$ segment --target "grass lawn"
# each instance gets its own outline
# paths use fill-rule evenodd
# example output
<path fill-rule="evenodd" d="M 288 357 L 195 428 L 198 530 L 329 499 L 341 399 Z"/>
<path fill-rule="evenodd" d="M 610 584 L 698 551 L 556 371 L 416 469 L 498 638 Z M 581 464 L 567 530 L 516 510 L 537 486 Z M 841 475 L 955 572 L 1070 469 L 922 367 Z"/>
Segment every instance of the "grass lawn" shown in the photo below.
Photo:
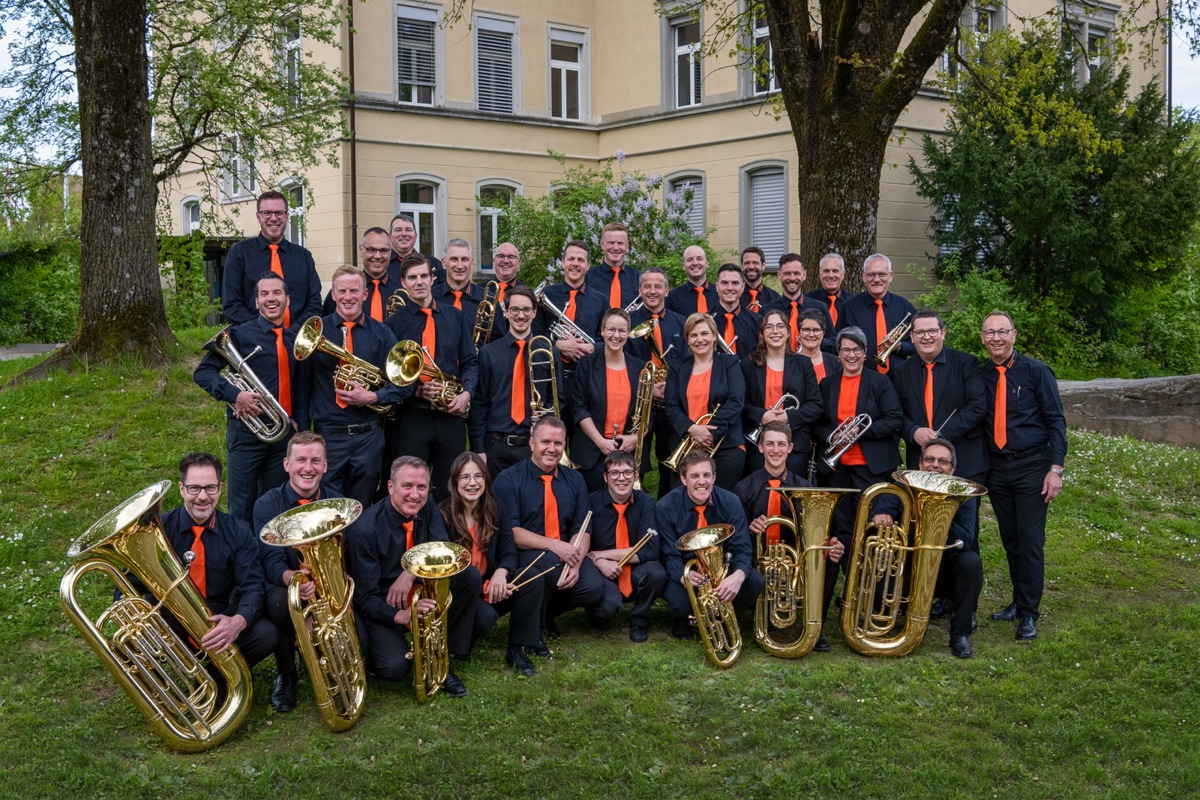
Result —
<path fill-rule="evenodd" d="M 178 364 L 163 374 L 133 366 L 84 370 L 0 393 L 0 730 L 1 797 L 242 798 L 324 797 L 595 797 L 1172 798 L 1200 797 L 1200 587 L 1200 451 L 1071 431 L 1068 481 L 1049 518 L 1046 590 L 1037 642 L 1017 646 L 1012 623 L 993 623 L 987 614 L 1008 602 L 1010 589 L 994 520 L 986 503 L 981 537 L 986 578 L 972 660 L 959 661 L 948 654 L 946 621 L 935 622 L 916 653 L 899 661 L 857 657 L 832 630 L 833 651 L 789 662 L 766 657 L 749 637 L 740 664 L 722 673 L 709 668 L 698 645 L 669 638 L 665 608 L 658 606 L 647 645 L 631 645 L 621 624 L 600 635 L 572 616 L 533 680 L 517 676 L 503 665 L 504 623 L 459 672 L 470 690 L 464 701 L 441 696 L 419 708 L 409 686 L 370 686 L 364 718 L 346 734 L 330 734 L 317 716 L 305 678 L 297 710 L 278 716 L 266 700 L 275 665 L 270 657 L 255 671 L 256 694 L 247 723 L 223 746 L 202 755 L 176 755 L 153 735 L 132 703 L 119 691 L 61 611 L 56 593 L 70 542 L 116 503 L 157 480 L 171 479 L 181 453 L 200 448 L 224 454 L 222 410 L 192 383 L 193 353 L 212 331 L 183 331 Z M 88 582 L 84 599 L 102 609 L 106 587 Z M 0 362 L 0 384 L 30 363 Z"/>

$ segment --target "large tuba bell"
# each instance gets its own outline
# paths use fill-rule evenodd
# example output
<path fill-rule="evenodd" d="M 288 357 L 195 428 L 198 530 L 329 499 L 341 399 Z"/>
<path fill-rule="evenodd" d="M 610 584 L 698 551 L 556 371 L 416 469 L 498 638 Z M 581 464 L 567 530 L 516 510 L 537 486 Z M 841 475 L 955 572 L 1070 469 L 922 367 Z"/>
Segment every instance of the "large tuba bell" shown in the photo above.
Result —
<path fill-rule="evenodd" d="M 475 322 L 472 333 L 472 339 L 477 349 L 481 348 L 490 341 L 493 329 L 496 310 L 498 304 L 499 286 L 498 281 L 490 281 L 485 284 L 484 295 L 477 308 Z"/>
<path fill-rule="evenodd" d="M 533 336 L 528 341 L 526 352 L 527 357 L 526 372 L 528 377 L 529 389 L 528 395 L 531 409 L 531 415 L 534 422 L 544 416 L 549 415 L 561 419 L 561 408 L 559 396 L 557 371 L 552 341 L 544 336 Z M 558 462 L 560 466 L 576 469 L 577 465 L 571 461 L 565 449 Z"/>
<path fill-rule="evenodd" d="M 423 378 L 441 383 L 441 390 L 431 404 L 436 409 L 448 413 L 450 404 L 463 390 L 463 386 L 458 379 L 443 372 L 437 365 L 424 346 L 414 340 L 403 340 L 398 343 L 400 357 L 396 359 L 389 358 L 386 366 L 388 379 L 397 386 L 407 386 Z"/>
<path fill-rule="evenodd" d="M 164 480 L 137 493 L 102 517 L 70 546 L 67 556 L 78 560 L 64 573 L 59 590 L 60 600 L 68 616 L 105 667 L 146 718 L 154 732 L 175 749 L 186 752 L 200 752 L 224 742 L 242 723 L 250 708 L 252 689 L 251 670 L 236 647 L 205 654 L 224 681 L 222 688 L 185 642 L 167 623 L 160 609 L 165 608 L 196 642 L 212 627 L 208 619 L 213 614 L 171 549 L 161 525 L 161 500 L 171 483 Z M 102 571 L 116 586 L 122 596 L 94 621 L 81 607 L 75 592 L 80 580 L 91 571 Z M 122 570 L 133 574 L 158 601 L 154 606 L 139 594 Z M 111 639 L 103 630 L 112 627 Z"/>
<path fill-rule="evenodd" d="M 347 389 L 352 382 L 372 390 L 382 386 L 386 381 L 384 372 L 373 364 L 355 355 L 345 348 L 334 343 L 322 335 L 322 322 L 320 316 L 313 316 L 306 321 L 297 335 L 293 348 L 294 356 L 297 361 L 305 360 L 317 351 L 324 352 L 338 359 L 339 363 L 334 372 L 333 378 L 335 387 L 339 389 Z M 387 359 L 387 369 L 390 374 L 392 367 L 392 361 L 402 358 L 398 343 L 389 353 Z M 387 413 L 388 407 L 381 405 L 371 404 L 366 407 L 378 413 Z"/>
<path fill-rule="evenodd" d="M 204 344 L 202 348 L 223 357 L 230 364 L 219 371 L 222 377 L 240 391 L 254 392 L 260 395 L 263 412 L 262 416 L 253 416 L 241 420 L 252 433 L 263 442 L 272 443 L 281 440 L 290 428 L 290 418 L 286 411 L 253 371 L 247 366 L 247 361 L 263 349 L 258 345 L 248 356 L 242 357 L 233 344 L 230 334 L 231 325 L 222 329 Z M 232 404 L 228 404 L 231 409 L 235 408 Z"/>
<path fill-rule="evenodd" d="M 694 449 L 699 446 L 695 440 L 690 434 L 686 434 L 676 448 L 662 464 L 673 471 L 677 472 L 684 457 Z M 695 423 L 701 425 L 707 425 L 715 416 L 722 404 L 717 402 L 711 411 L 701 416 Z M 725 437 L 723 436 L 719 439 L 715 439 L 711 447 L 706 450 L 710 456 L 716 453 Z"/>
<path fill-rule="evenodd" d="M 361 514 L 362 504 L 353 499 L 326 499 L 287 510 L 267 523 L 259 534 L 263 542 L 273 546 L 297 548 L 310 574 L 294 573 L 288 589 L 288 605 L 299 648 L 313 685 L 318 711 L 331 731 L 344 731 L 353 726 L 362 712 L 366 688 L 366 675 L 352 607 L 353 581 L 345 575 L 340 533 Z M 306 604 L 301 600 L 300 587 L 308 580 L 315 582 L 316 596 Z"/>
<path fill-rule="evenodd" d="M 856 489 L 812 487 L 776 487 L 768 490 L 781 493 L 792 507 L 792 517 L 767 517 L 768 530 L 777 524 L 791 531 L 795 546 L 782 541 L 768 541 L 766 531 L 756 537 L 757 564 L 765 582 L 764 591 L 757 601 L 755 615 L 755 632 L 758 643 L 765 652 L 780 658 L 798 658 L 808 654 L 816 643 L 822 628 L 822 605 L 826 564 L 825 551 L 832 549 L 824 544 L 828 537 L 833 511 L 842 494 L 856 492 Z M 793 627 L 797 622 L 797 611 L 803 606 L 802 628 L 798 636 L 788 639 L 777 638 L 781 630 Z"/>
<path fill-rule="evenodd" d="M 921 471 L 898 471 L 892 475 L 897 484 L 879 483 L 864 491 L 858 508 L 841 620 L 843 635 L 851 648 L 863 655 L 905 656 L 919 646 L 925 634 L 943 550 L 962 548 L 961 540 L 946 546 L 946 539 L 954 516 L 964 501 L 987 493 L 979 483 L 953 476 Z M 901 519 L 898 524 L 879 529 L 872 535 L 867 535 L 869 512 L 872 501 L 883 494 L 896 495 L 902 504 Z M 900 616 L 906 573 L 906 563 L 911 553 L 912 565 L 905 625 L 899 633 L 893 630 Z"/>
<path fill-rule="evenodd" d="M 694 558 L 686 562 L 683 573 L 683 584 L 687 592 L 708 660 L 719 669 L 730 668 L 739 658 L 742 646 L 741 632 L 731 603 L 723 603 L 716 597 L 716 588 L 725 577 L 728 559 L 720 545 L 734 533 L 733 525 L 719 524 L 691 531 L 678 538 L 675 545 L 680 551 L 693 554 Z M 690 578 L 691 571 L 697 571 L 704 579 L 700 586 L 693 588 Z"/>
<path fill-rule="evenodd" d="M 401 562 L 403 568 L 421 581 L 412 596 L 410 606 L 412 613 L 411 622 L 412 644 L 409 656 L 413 662 L 415 692 L 418 702 L 425 703 L 440 689 L 448 674 L 449 662 L 447 635 L 447 618 L 452 596 L 449 586 L 449 578 L 470 566 L 470 551 L 454 543 L 435 541 L 415 545 L 404 553 Z M 417 602 L 423 598 L 434 599 L 437 607 L 425 617 L 417 613 Z"/>

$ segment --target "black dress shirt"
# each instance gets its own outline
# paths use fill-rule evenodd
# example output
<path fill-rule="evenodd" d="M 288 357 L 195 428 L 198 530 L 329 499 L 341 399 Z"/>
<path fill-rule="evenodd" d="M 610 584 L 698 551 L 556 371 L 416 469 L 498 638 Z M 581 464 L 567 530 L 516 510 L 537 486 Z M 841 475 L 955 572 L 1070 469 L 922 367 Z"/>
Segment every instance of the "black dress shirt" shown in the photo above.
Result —
<path fill-rule="evenodd" d="M 856 414 L 868 414 L 872 420 L 872 425 L 857 442 L 872 473 L 880 474 L 889 472 L 900 465 L 898 437 L 903 420 L 903 416 L 898 398 L 890 380 L 886 376 L 864 369 L 860 374 L 859 389 L 856 401 Z M 825 424 L 820 433 L 822 442 L 841 421 L 837 418 L 843 373 L 839 372 L 828 377 L 820 385 L 824 408 Z"/>
<path fill-rule="evenodd" d="M 340 493 L 320 485 L 312 498 L 302 498 L 291 485 L 290 481 L 270 490 L 256 501 L 253 511 L 253 529 L 255 536 L 259 537 L 265 525 L 277 516 L 293 508 L 299 507 L 301 498 L 313 501 L 343 497 Z M 266 580 L 268 584 L 285 586 L 283 579 L 283 573 L 288 570 L 297 570 L 300 566 L 299 551 L 294 548 L 266 544 L 260 537 L 258 541 Z"/>
<path fill-rule="evenodd" d="M 659 314 L 654 315 L 644 307 L 631 313 L 631 330 L 655 315 L 658 320 L 662 346 L 669 367 L 688 350 L 683 337 L 683 328 L 686 320 L 683 316 L 665 307 Z M 651 358 L 651 350 L 648 344 L 641 338 L 636 339 L 631 336 L 626 342 L 626 350 L 637 359 L 644 362 Z"/>
<path fill-rule="evenodd" d="M 355 582 L 354 601 L 355 610 L 366 619 L 381 623 L 392 623 L 400 609 L 389 604 L 386 598 L 389 589 L 403 571 L 401 561 L 407 547 L 407 534 L 402 525 L 406 522 L 413 521 L 413 545 L 434 541 L 449 541 L 441 514 L 430 498 L 414 518 L 406 517 L 395 509 L 389 496 L 385 496 L 366 510 L 345 532 L 345 552 L 347 572 Z"/>
<path fill-rule="evenodd" d="M 431 293 L 433 300 L 438 303 L 457 308 L 455 302 L 457 298 L 469 330 L 473 333 L 476 322 L 479 304 L 484 299 L 484 291 L 483 287 L 470 282 L 465 289 L 457 292 L 444 282 L 434 284 Z M 496 318 L 502 316 L 498 307 L 495 314 Z"/>
<path fill-rule="evenodd" d="M 467 323 L 466 316 L 451 305 L 432 301 L 432 311 L 436 340 L 436 352 L 432 354 L 435 364 L 447 375 L 459 378 L 465 390 L 475 397 L 478 383 L 478 353 L 471 338 L 471 330 Z M 410 340 L 421 343 L 427 317 L 416 303 L 409 303 L 385 322 L 399 341 Z M 414 394 L 408 402 L 428 407 L 428 403 Z"/>
<path fill-rule="evenodd" d="M 820 418 L 823 412 L 823 405 L 816 377 L 808 358 L 788 352 L 784 358 L 782 387 L 784 394 L 792 394 L 799 402 L 798 408 L 787 411 L 787 419 L 793 435 L 793 452 L 798 453 L 811 453 L 810 424 Z M 756 365 L 751 357 L 740 362 L 746 388 L 746 397 L 743 415 L 745 430 L 752 431 L 760 426 L 766 410 L 766 396 L 767 364 Z"/>
<path fill-rule="evenodd" d="M 606 488 L 591 494 L 589 498 L 590 508 L 593 514 L 591 525 L 591 551 L 617 549 L 616 530 L 618 517 L 610 491 Z M 656 526 L 656 503 L 650 495 L 642 491 L 633 491 L 624 512 L 629 536 L 629 546 L 635 546 L 645 535 L 647 530 Z M 659 561 L 662 536 L 653 536 L 636 554 L 637 564 Z"/>
<path fill-rule="evenodd" d="M 209 519 L 201 536 L 205 559 L 206 602 L 214 614 L 241 615 L 249 629 L 261 616 L 264 602 L 265 584 L 257 543 L 248 523 L 216 510 Z M 162 515 L 163 530 L 171 547 L 182 563 L 184 553 L 192 550 L 195 537 L 191 529 L 196 524 L 183 506 Z M 134 586 L 143 592 L 140 582 L 134 581 Z"/>
<path fill-rule="evenodd" d="M 687 495 L 687 486 L 678 486 L 657 502 L 655 517 L 660 538 L 660 558 L 666 570 L 668 581 L 678 583 L 683 575 L 684 557 L 675 544 L 679 537 L 698 528 L 698 515 L 695 509 L 697 504 Z M 753 565 L 753 549 L 746 516 L 738 497 L 733 493 L 715 486 L 704 509 L 706 525 L 731 524 L 735 531 L 722 545 L 725 553 L 730 557 L 729 572 L 740 570 L 748 577 Z"/>
<path fill-rule="evenodd" d="M 572 388 L 573 392 L 571 406 L 576 425 L 570 448 L 572 460 L 583 470 L 592 469 L 601 458 L 600 451 L 577 423 L 589 418 L 604 438 L 611 438 L 613 432 L 604 428 L 607 412 L 607 368 L 604 349 L 599 349 L 594 353 L 587 355 L 579 362 Z M 619 433 L 633 433 L 632 425 L 640 372 L 645 364 L 625 353 L 625 365 L 630 387 L 630 393 L 625 426 Z"/>
<path fill-rule="evenodd" d="M 719 402 L 721 407 L 706 425 L 716 426 L 712 433 L 714 441 L 724 438 L 719 449 L 735 447 L 743 444 L 742 413 L 746 395 L 744 378 L 737 357 L 716 351 L 713 356 L 709 386 L 709 412 Z M 688 415 L 687 387 L 696 361 L 689 350 L 677 363 L 673 364 L 666 381 L 664 399 L 668 423 L 677 440 L 681 440 L 694 421 Z"/>
<path fill-rule="evenodd" d="M 604 301 L 604 309 L 608 310 L 612 281 L 614 276 L 613 267 L 606 262 L 591 266 L 585 275 L 585 281 Z M 626 264 L 619 269 L 619 276 L 621 299 L 619 308 L 625 309 L 639 294 L 641 272 Z"/>
<path fill-rule="evenodd" d="M 445 282 L 446 278 L 446 273 L 441 261 L 437 258 L 431 255 L 422 254 L 430 265 L 432 275 L 433 285 L 437 285 Z M 389 271 L 395 268 L 397 277 L 403 260 L 393 249 L 389 265 Z"/>
<path fill-rule="evenodd" d="M 718 305 L 716 309 L 710 311 L 710 315 L 714 320 L 720 337 L 724 340 L 728 321 L 727 314 L 732 313 L 732 319 L 736 340 L 733 346 L 734 354 L 740 359 L 749 356 L 754 350 L 758 342 L 761 319 L 759 315 L 739 307 L 732 312 L 728 312 L 724 307 Z"/>
<path fill-rule="evenodd" d="M 367 296 L 363 303 L 363 310 L 369 314 L 375 293 L 379 293 L 382 312 L 385 320 L 387 316 L 388 301 L 394 293 L 402 288 L 399 265 L 399 261 L 393 259 L 388 265 L 387 269 L 381 279 L 374 278 L 369 274 L 364 272 L 364 277 L 366 282 Z M 332 290 L 326 294 L 321 313 L 324 317 L 336 312 L 336 303 L 333 298 Z"/>
<path fill-rule="evenodd" d="M 832 349 L 832 338 L 834 334 L 834 329 L 828 314 L 827 306 L 802 294 L 794 300 L 783 295 L 779 295 L 763 310 L 778 310 L 783 313 L 790 324 L 793 302 L 796 306 L 797 320 L 797 330 L 800 325 L 799 315 L 806 310 L 815 310 L 822 314 L 822 324 L 826 330 L 822 342 L 822 349 Z M 795 341 L 789 341 L 789 346 L 795 345 Z"/>
<path fill-rule="evenodd" d="M 688 282 L 670 290 L 665 303 L 667 308 L 681 315 L 685 318 L 698 311 L 696 285 Z M 704 289 L 703 294 L 706 299 L 707 308 L 709 312 L 719 307 L 720 303 L 715 285 L 706 280 L 702 285 Z"/>
<path fill-rule="evenodd" d="M 944 347 L 933 361 L 933 426 L 927 419 L 924 396 L 927 368 L 922 358 L 914 357 L 899 363 L 888 373 L 897 391 L 903 414 L 902 438 L 907 442 L 906 462 L 911 469 L 918 468 L 921 449 L 912 438 L 919 428 L 930 427 L 955 445 L 958 474 L 966 477 L 981 476 L 987 471 L 989 459 L 982 423 L 987 410 L 987 399 L 979 362 L 971 354 Z"/>
<path fill-rule="evenodd" d="M 741 503 L 749 521 L 767 514 L 768 505 L 770 494 L 767 490 L 769 481 L 779 479 L 781 487 L 807 487 L 811 485 L 807 480 L 790 470 L 785 469 L 783 474 L 778 478 L 770 474 L 765 467 L 754 471 L 737 483 L 734 492 Z M 788 516 L 790 512 L 786 498 L 780 494 L 781 515 Z"/>
<path fill-rule="evenodd" d="M 540 477 L 546 473 L 529 458 L 506 469 L 497 476 L 494 487 L 503 526 L 510 532 L 518 526 L 545 537 L 544 496 L 544 484 Z M 575 470 L 559 466 L 552 473 L 551 487 L 557 506 L 561 541 L 568 542 L 578 533 L 589 508 L 588 493 L 582 476 Z M 553 563 L 552 559 L 546 562 L 546 567 Z"/>
<path fill-rule="evenodd" d="M 825 308 L 826 313 L 835 329 L 840 329 L 844 304 L 844 302 L 853 296 L 844 289 L 839 289 L 834 301 L 834 306 L 837 313 L 837 320 L 834 321 L 829 311 L 829 294 L 823 287 L 809 292 L 805 296 L 818 302 Z"/>
<path fill-rule="evenodd" d="M 478 390 L 473 396 L 468 419 L 470 445 L 472 452 L 485 452 L 486 434 L 509 435 L 528 435 L 532 419 L 528 411 L 531 399 L 528 379 L 526 383 L 526 419 L 520 426 L 514 422 L 511 413 L 514 364 L 518 351 L 517 341 L 511 333 L 501 339 L 484 346 L 479 355 Z M 559 389 L 560 405 L 564 400 L 562 378 L 562 365 L 558 353 L 554 350 L 555 371 Z M 547 378 L 538 384 L 539 393 L 548 388 L 549 383 Z M 535 377 L 548 378 L 544 369 L 538 369 Z M 549 405 L 551 398 L 543 396 L 542 403 Z M 528 360 L 528 343 L 525 355 Z"/>
<path fill-rule="evenodd" d="M 260 315 L 249 322 L 233 326 L 230 330 L 230 340 L 249 368 L 257 376 L 274 398 L 279 399 L 279 376 L 277 346 L 278 338 L 270 321 Z M 219 374 L 230 363 L 211 351 L 206 353 L 194 372 L 193 379 L 196 384 L 215 399 L 231 404 L 235 402 L 240 390 Z M 291 386 L 295 387 L 296 364 L 293 353 L 295 334 L 291 329 L 283 333 L 283 341 L 286 350 Z M 307 414 L 297 413 L 293 388 L 293 406 L 291 417 L 305 418 Z M 235 419 L 232 407 L 226 407 L 226 419 Z M 255 354 L 255 347 L 261 347 L 260 351 Z"/>
<path fill-rule="evenodd" d="M 754 312 L 761 315 L 767 308 L 768 304 L 780 296 L 780 294 L 772 289 L 764 283 L 760 283 L 759 287 L 753 288 L 747 284 L 744 289 L 739 302 L 742 308 L 748 309 L 752 303 L 757 302 L 759 307 Z"/>
<path fill-rule="evenodd" d="M 271 271 L 271 253 L 268 240 L 261 234 L 234 244 L 226 256 L 221 289 L 223 314 L 230 323 L 247 323 L 259 316 L 256 303 L 257 283 L 263 273 Z M 292 329 L 297 330 L 308 317 L 321 314 L 321 283 L 316 271 L 312 254 L 303 247 L 283 239 L 278 243 L 280 263 L 288 290 Z"/>
<path fill-rule="evenodd" d="M 988 407 L 984 423 L 985 437 L 995 466 L 997 457 L 1009 456 L 1044 450 L 1048 451 L 1053 465 L 1063 465 L 1067 451 L 1065 418 L 1055 376 L 1051 368 L 1041 362 L 1014 351 L 1007 366 L 1006 376 L 1007 398 L 1007 443 L 1003 450 L 996 449 L 993 434 L 995 415 L 995 397 L 999 374 L 991 360 L 984 362 L 982 370 Z"/>
<path fill-rule="evenodd" d="M 868 342 L 866 366 L 869 370 L 876 370 L 877 335 L 876 324 L 877 309 L 874 298 L 866 291 L 844 302 L 838 331 L 854 325 L 862 329 Z M 915 308 L 908 300 L 889 291 L 882 297 L 885 322 L 889 332 L 904 320 L 907 315 L 915 313 Z M 899 347 L 893 351 L 890 367 L 894 367 L 897 362 L 915 355 L 915 347 L 906 336 Z M 909 322 L 913 321 L 910 315 Z"/>

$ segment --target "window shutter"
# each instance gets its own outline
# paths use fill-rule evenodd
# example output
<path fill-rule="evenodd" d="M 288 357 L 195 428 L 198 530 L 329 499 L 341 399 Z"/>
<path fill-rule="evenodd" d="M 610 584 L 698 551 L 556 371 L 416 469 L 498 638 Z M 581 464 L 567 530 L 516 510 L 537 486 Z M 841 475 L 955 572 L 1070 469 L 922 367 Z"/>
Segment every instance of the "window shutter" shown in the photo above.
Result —
<path fill-rule="evenodd" d="M 751 244 L 758 246 L 764 250 L 766 264 L 777 264 L 779 257 L 787 251 L 787 217 L 788 207 L 786 186 L 783 169 L 771 168 L 753 173 L 750 177 Z"/>
<path fill-rule="evenodd" d="M 398 82 L 403 85 L 424 86 L 431 89 L 435 87 L 434 22 L 409 19 L 400 16 L 397 21 L 398 39 L 398 59 L 399 69 Z"/>
<path fill-rule="evenodd" d="M 477 99 L 479 110 L 503 113 L 512 113 L 514 92 L 513 79 L 513 34 L 509 32 L 490 30 L 480 27 L 477 31 L 477 62 L 478 76 Z"/>
<path fill-rule="evenodd" d="M 684 218 L 689 228 L 699 236 L 703 236 L 705 231 L 706 211 L 706 199 L 704 182 L 699 178 L 690 177 L 680 179 L 674 182 L 674 189 L 682 193 L 691 190 L 692 194 L 691 201 L 685 211 Z"/>

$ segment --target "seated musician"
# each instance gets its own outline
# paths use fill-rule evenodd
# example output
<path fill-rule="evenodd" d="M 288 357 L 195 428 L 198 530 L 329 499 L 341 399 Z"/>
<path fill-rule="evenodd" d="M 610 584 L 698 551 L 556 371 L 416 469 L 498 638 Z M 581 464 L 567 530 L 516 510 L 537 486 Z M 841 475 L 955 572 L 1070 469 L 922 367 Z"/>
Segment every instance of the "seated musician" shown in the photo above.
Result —
<path fill-rule="evenodd" d="M 735 530 L 723 546 L 729 561 L 725 577 L 715 589 L 720 602 L 732 602 L 738 617 L 752 609 L 764 586 L 763 577 L 753 566 L 753 549 L 744 512 L 736 495 L 715 485 L 716 467 L 712 457 L 699 450 L 694 450 L 682 459 L 680 469 L 683 484 L 658 501 L 655 517 L 661 540 L 660 555 L 668 578 L 662 593 L 673 619 L 671 633 L 677 638 L 692 638 L 689 616 L 693 613 L 688 595 L 683 585 L 684 557 L 674 544 L 683 534 L 715 524 L 731 524 Z M 694 570 L 690 575 L 693 585 L 699 585 L 704 579 Z"/>
<path fill-rule="evenodd" d="M 662 591 L 666 579 L 663 567 L 659 560 L 659 536 L 651 536 L 641 548 L 636 551 L 624 566 L 618 565 L 642 539 L 655 524 L 655 502 L 648 494 L 633 488 L 636 475 L 633 457 L 627 450 L 617 449 L 609 452 L 604 459 L 604 479 L 606 487 L 590 495 L 590 507 L 593 514 L 591 549 L 587 555 L 604 579 L 604 588 L 608 601 L 619 603 L 631 601 L 629 636 L 634 643 L 644 642 L 648 639 L 649 610 Z"/>
<path fill-rule="evenodd" d="M 539 645 L 541 613 L 545 590 L 544 580 L 532 577 L 537 574 L 536 566 L 527 576 L 518 576 L 518 556 L 511 530 L 502 525 L 490 475 L 479 453 L 463 452 L 455 459 L 450 472 L 449 496 L 439 506 L 446 526 L 455 542 L 470 550 L 472 564 L 483 577 L 483 592 L 476 599 L 471 645 L 491 631 L 500 616 L 511 612 L 505 661 L 519 674 L 530 677 L 536 674 L 527 654 Z"/>

